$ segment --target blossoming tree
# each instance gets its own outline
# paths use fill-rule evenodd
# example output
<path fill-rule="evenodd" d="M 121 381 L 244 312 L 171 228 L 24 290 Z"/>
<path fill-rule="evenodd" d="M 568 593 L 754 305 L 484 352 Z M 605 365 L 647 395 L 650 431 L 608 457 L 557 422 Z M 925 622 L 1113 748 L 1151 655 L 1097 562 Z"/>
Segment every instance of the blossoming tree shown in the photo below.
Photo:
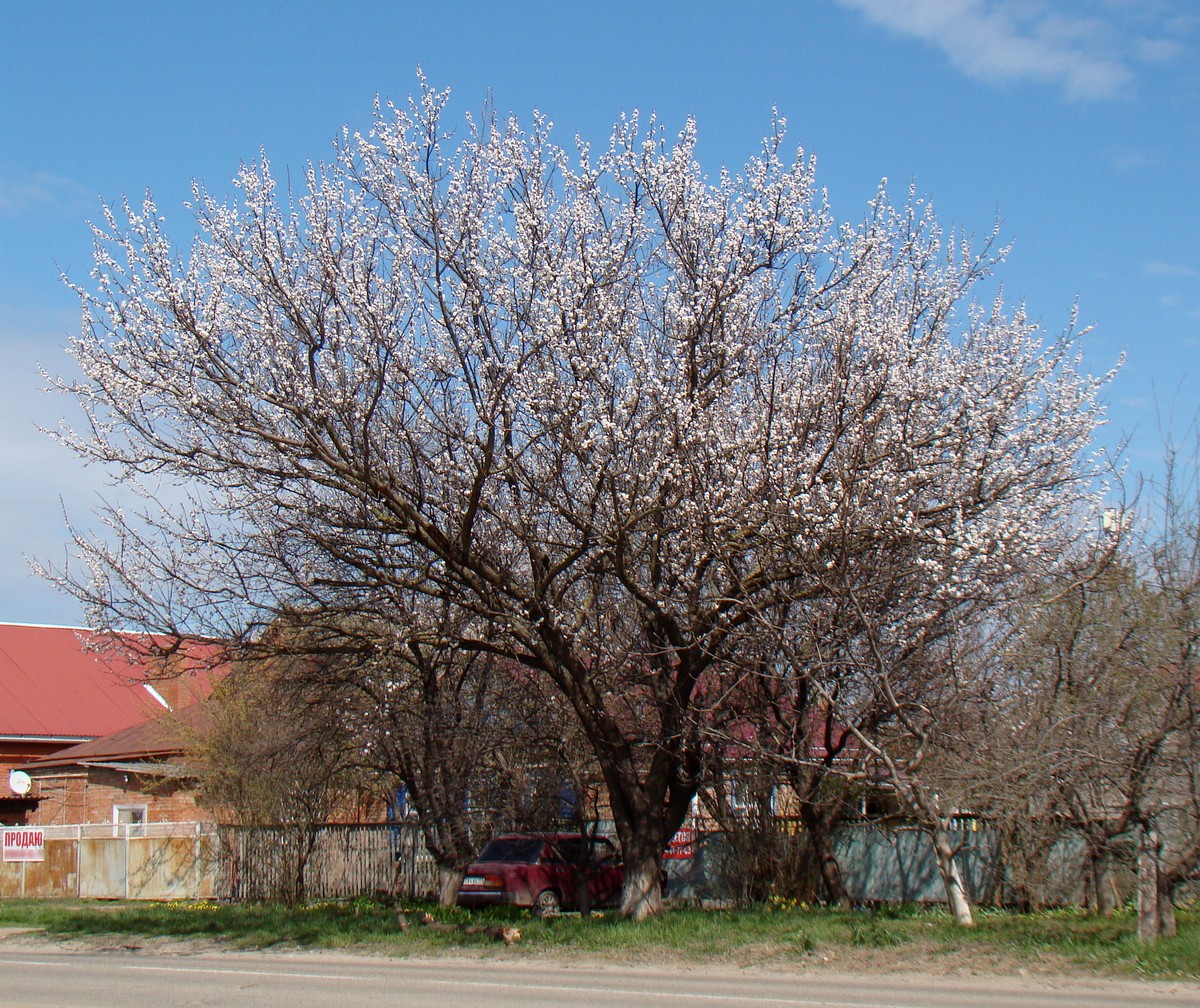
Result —
<path fill-rule="evenodd" d="M 742 171 L 705 175 L 695 160 L 693 123 L 671 140 L 656 122 L 623 116 L 604 149 L 556 147 L 547 121 L 470 121 L 458 139 L 443 124 L 447 95 L 424 86 L 406 106 L 379 108 L 370 134 L 343 134 L 331 164 L 311 167 L 298 188 L 281 189 L 265 160 L 239 172 L 239 199 L 224 203 L 197 187 L 192 208 L 199 234 L 186 254 L 173 245 L 153 200 L 111 208 L 98 228 L 92 281 L 78 285 L 85 321 L 72 350 L 86 377 L 67 386 L 88 412 L 90 428 L 62 435 L 83 457 L 105 463 L 148 495 L 142 514 L 112 510 L 105 535 L 76 535 L 87 565 L 57 575 L 110 623 L 232 635 L 268 624 L 277 613 L 312 607 L 434 632 L 434 614 L 454 610 L 452 647 L 496 653 L 543 677 L 566 697 L 602 771 L 627 870 L 621 911 L 636 919 L 658 911 L 661 851 L 684 817 L 704 769 L 707 719 L 720 702 L 720 683 L 745 673 L 772 614 L 828 599 L 831 577 L 888 566 L 922 571 L 939 612 L 950 598 L 1004 598 L 1028 569 L 1059 548 L 1088 483 L 1083 454 L 1098 417 L 1095 381 L 1079 373 L 1073 336 L 1045 342 L 1023 312 L 974 305 L 971 292 L 1001 256 L 944 234 L 921 198 L 894 205 L 881 189 L 861 224 L 837 224 L 815 184 L 812 160 L 786 157 L 781 120 Z M 920 627 L 920 607 L 908 608 L 904 626 Z"/>

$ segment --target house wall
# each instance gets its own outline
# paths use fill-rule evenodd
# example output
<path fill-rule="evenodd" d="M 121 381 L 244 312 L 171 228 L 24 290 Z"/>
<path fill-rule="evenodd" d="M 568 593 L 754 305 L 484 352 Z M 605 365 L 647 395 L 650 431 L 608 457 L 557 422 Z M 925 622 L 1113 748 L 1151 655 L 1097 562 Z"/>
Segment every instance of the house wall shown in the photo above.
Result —
<path fill-rule="evenodd" d="M 106 768 L 77 768 L 72 771 L 54 775 L 38 774 L 33 794 L 40 799 L 37 809 L 29 815 L 29 825 L 50 825 L 113 822 L 115 805 L 146 805 L 146 822 L 187 822 L 210 818 L 199 807 L 192 792 L 180 781 L 151 778 Z"/>
<path fill-rule="evenodd" d="M 0 825 L 23 825 L 33 821 L 30 817 L 36 804 L 36 792 L 25 798 L 9 791 L 8 776 L 11 770 L 20 769 L 30 762 L 50 755 L 77 740 L 63 739 L 39 739 L 0 737 Z"/>
<path fill-rule="evenodd" d="M 0 772 L 3 776 L 2 782 L 6 788 L 8 772 L 36 759 L 43 758 L 79 740 L 56 739 L 48 740 L 0 737 Z"/>
<path fill-rule="evenodd" d="M 0 737 L 0 795 L 9 796 L 8 775 L 12 769 L 22 769 L 32 761 L 44 758 L 81 740 L 68 738 L 50 739 L 10 737 Z"/>

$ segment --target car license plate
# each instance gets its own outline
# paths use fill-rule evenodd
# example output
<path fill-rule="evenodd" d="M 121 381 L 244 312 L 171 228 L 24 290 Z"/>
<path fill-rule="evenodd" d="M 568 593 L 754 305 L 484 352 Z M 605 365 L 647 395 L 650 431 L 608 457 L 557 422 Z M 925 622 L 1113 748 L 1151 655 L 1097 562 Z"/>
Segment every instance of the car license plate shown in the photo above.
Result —
<path fill-rule="evenodd" d="M 485 878 L 481 876 L 464 876 L 463 885 L 468 886 L 483 886 L 485 883 Z"/>

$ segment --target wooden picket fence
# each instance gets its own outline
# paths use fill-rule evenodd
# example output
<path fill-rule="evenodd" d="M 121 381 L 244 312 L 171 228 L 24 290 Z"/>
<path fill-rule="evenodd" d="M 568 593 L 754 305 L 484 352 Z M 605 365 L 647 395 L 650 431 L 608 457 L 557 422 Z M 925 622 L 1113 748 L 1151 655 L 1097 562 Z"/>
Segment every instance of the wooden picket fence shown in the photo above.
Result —
<path fill-rule="evenodd" d="M 303 900 L 349 898 L 360 895 L 386 894 L 411 898 L 425 896 L 434 890 L 436 871 L 432 858 L 423 846 L 418 828 L 412 823 L 394 824 L 327 824 L 308 828 L 297 826 L 263 827 L 221 826 L 218 833 L 218 895 L 226 899 L 295 902 Z"/>

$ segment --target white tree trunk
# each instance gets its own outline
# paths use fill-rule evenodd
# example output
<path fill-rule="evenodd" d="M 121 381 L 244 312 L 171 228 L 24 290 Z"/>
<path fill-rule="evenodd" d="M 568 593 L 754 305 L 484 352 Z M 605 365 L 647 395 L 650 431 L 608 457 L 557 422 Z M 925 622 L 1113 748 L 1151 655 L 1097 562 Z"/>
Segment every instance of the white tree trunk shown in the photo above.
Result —
<path fill-rule="evenodd" d="M 620 911 L 621 916 L 636 921 L 640 921 L 660 913 L 662 909 L 662 895 L 658 861 L 651 856 L 632 862 L 626 859 L 624 884 L 622 889 Z"/>
<path fill-rule="evenodd" d="M 465 872 L 461 869 L 438 866 L 437 873 L 437 894 L 438 904 L 445 907 L 454 906 Z"/>
<path fill-rule="evenodd" d="M 1177 922 L 1173 895 L 1166 887 L 1160 886 L 1159 895 L 1159 908 L 1160 936 L 1165 937 L 1175 937 L 1177 933 Z"/>
<path fill-rule="evenodd" d="M 1096 867 L 1095 881 L 1096 895 L 1096 907 L 1099 914 L 1106 916 L 1114 915 L 1118 902 L 1118 897 L 1115 879 L 1107 856 Z"/>
<path fill-rule="evenodd" d="M 1144 830 L 1139 847 L 1137 866 L 1138 912 L 1138 940 L 1145 943 L 1153 943 L 1164 934 L 1160 902 L 1159 869 L 1160 848 L 1158 834 L 1153 830 Z"/>
<path fill-rule="evenodd" d="M 933 838 L 939 869 L 942 876 L 948 902 L 956 924 L 963 927 L 973 927 L 972 912 L 964 881 L 954 858 L 955 851 L 948 832 L 944 827 L 938 827 L 934 832 Z"/>

